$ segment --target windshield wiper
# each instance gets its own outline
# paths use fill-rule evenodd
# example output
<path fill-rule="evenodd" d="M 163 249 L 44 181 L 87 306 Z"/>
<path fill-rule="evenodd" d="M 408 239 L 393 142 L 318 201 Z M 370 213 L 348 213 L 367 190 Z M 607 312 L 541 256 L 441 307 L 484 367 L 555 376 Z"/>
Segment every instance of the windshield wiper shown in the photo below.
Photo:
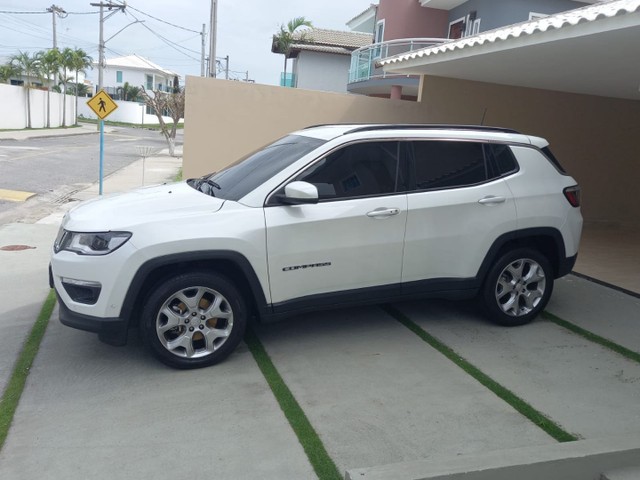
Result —
<path fill-rule="evenodd" d="M 209 178 L 208 178 L 204 180 L 204 184 L 205 183 L 219 190 L 221 189 L 220 185 L 218 184 L 214 181 Z"/>

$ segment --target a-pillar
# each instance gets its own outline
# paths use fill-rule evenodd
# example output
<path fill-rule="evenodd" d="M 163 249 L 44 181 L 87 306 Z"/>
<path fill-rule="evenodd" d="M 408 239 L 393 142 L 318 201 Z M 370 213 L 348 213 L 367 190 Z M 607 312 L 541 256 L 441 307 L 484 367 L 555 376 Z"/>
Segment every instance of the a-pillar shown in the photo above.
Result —
<path fill-rule="evenodd" d="M 402 86 L 398 85 L 394 85 L 391 87 L 390 98 L 391 99 L 402 99 Z"/>

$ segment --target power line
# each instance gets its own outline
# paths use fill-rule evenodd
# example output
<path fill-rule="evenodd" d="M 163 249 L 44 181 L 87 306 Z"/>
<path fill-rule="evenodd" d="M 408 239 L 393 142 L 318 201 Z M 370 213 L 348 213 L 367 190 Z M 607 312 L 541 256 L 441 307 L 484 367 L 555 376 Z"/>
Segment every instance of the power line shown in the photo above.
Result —
<path fill-rule="evenodd" d="M 48 14 L 49 12 L 45 10 L 46 11 L 0 11 L 0 13 L 7 14 L 25 15 L 26 14 Z"/>
<path fill-rule="evenodd" d="M 129 4 L 127 4 L 127 8 L 131 9 L 157 21 L 164 23 L 173 27 L 194 33 L 198 34 L 202 33 L 201 32 L 177 25 L 161 19 L 144 12 L 138 9 L 137 9 Z"/>
<path fill-rule="evenodd" d="M 195 53 L 200 53 L 189 49 L 167 39 L 153 30 L 142 22 L 140 22 L 142 26 L 155 36 L 161 40 L 170 47 L 177 51 L 179 53 L 198 62 L 201 61 L 193 57 L 184 52 L 180 49 L 186 50 Z M 135 20 L 139 21 L 139 19 L 134 15 L 129 13 Z M 127 12 L 124 13 L 127 14 Z"/>
<path fill-rule="evenodd" d="M 25 15 L 36 14 L 47 14 L 52 12 L 46 10 L 44 11 L 0 11 L 0 13 L 5 14 Z M 92 12 L 65 12 L 66 14 L 71 15 L 83 15 L 96 14 L 100 12 L 96 12 L 90 11 Z"/>

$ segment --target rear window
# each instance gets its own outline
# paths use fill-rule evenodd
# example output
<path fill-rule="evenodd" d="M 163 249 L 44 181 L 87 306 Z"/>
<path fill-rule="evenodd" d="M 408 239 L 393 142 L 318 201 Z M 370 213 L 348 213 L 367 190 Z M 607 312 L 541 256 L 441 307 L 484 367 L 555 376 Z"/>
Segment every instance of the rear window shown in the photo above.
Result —
<path fill-rule="evenodd" d="M 487 172 L 482 144 L 470 142 L 446 141 L 414 141 L 413 146 L 415 177 L 415 182 L 417 190 L 451 188 L 477 184 L 487 181 Z"/>
<path fill-rule="evenodd" d="M 541 149 L 542 151 L 545 155 L 551 162 L 556 168 L 559 172 L 566 175 L 567 173 L 556 158 L 551 151 L 548 146 Z"/>

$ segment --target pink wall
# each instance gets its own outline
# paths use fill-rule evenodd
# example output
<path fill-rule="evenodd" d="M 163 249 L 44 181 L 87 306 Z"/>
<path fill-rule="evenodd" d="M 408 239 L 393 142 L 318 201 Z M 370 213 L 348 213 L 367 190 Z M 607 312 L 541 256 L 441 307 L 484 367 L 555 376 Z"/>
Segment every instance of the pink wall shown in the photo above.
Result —
<path fill-rule="evenodd" d="M 385 19 L 384 41 L 405 38 L 419 38 L 423 37 L 438 38 L 446 38 L 448 27 L 448 11 L 422 7 L 418 0 L 380 0 L 377 15 L 377 21 Z"/>

